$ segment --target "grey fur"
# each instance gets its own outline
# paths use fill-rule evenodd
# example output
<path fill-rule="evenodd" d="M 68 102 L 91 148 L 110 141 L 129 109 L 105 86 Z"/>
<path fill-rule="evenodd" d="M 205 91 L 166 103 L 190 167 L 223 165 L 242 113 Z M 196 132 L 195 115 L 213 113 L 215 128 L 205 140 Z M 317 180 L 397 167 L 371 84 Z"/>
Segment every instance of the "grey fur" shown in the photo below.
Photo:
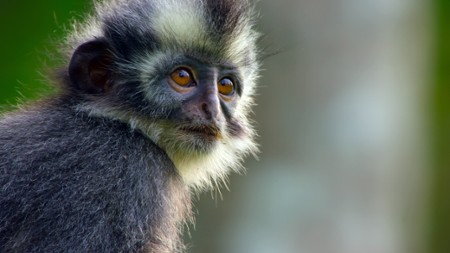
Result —
<path fill-rule="evenodd" d="M 182 252 L 185 248 L 179 239 L 184 222 L 192 220 L 190 192 L 219 184 L 230 170 L 238 170 L 244 155 L 256 151 L 253 129 L 247 117 L 251 109 L 258 67 L 255 42 L 258 35 L 253 29 L 253 12 L 251 4 L 246 0 L 164 0 L 111 0 L 96 3 L 95 12 L 83 22 L 76 25 L 64 48 L 67 58 L 67 65 L 61 68 L 56 82 L 61 86 L 59 94 L 5 115 L 0 120 L 0 252 L 138 252 L 167 253 Z M 173 67 L 191 62 L 206 79 L 198 83 L 194 95 L 175 94 L 167 84 L 167 76 Z M 209 95 L 216 91 L 217 75 L 232 75 L 238 81 L 235 98 L 228 102 Z M 197 131 L 217 132 L 217 139 L 210 141 L 198 135 Z M 187 128 L 195 131 L 190 135 L 181 134 Z"/>
<path fill-rule="evenodd" d="M 162 150 L 136 131 L 132 131 L 123 123 L 91 117 L 75 113 L 68 103 L 63 99 L 10 115 L 0 121 L 0 184 L 1 188 L 0 201 L 0 252 L 177 252 L 183 248 L 178 238 L 182 218 L 189 217 L 189 192 L 177 174 L 173 165 Z"/>

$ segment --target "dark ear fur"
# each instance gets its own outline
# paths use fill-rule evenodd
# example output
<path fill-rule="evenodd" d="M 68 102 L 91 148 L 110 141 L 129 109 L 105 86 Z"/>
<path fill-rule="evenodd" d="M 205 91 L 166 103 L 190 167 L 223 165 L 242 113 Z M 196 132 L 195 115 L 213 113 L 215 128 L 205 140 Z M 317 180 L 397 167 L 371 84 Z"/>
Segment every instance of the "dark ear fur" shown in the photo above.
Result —
<path fill-rule="evenodd" d="M 112 55 L 109 44 L 103 40 L 93 40 L 95 41 L 90 41 L 83 44 L 76 49 L 72 56 L 69 67 L 69 75 L 70 81 L 74 89 L 82 93 L 95 94 L 105 93 L 112 87 L 113 81 L 113 71 L 111 70 L 112 60 Z"/>

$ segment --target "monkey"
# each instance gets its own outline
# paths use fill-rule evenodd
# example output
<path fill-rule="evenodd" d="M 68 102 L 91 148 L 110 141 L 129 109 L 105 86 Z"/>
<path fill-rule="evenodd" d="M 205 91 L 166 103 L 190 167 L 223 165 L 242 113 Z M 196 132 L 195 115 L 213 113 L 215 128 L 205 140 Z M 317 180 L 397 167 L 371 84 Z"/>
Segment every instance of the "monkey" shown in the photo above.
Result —
<path fill-rule="evenodd" d="M 253 105 L 260 64 L 257 42 L 260 35 L 255 26 L 257 15 L 254 1 L 246 0 L 95 0 L 91 12 L 81 21 L 75 21 L 60 48 L 62 63 L 55 70 L 53 82 L 56 92 L 4 114 L 0 119 L 0 252 L 140 252 L 163 253 L 182 252 L 186 250 L 181 238 L 183 227 L 192 220 L 192 194 L 216 188 L 225 181 L 229 173 L 243 170 L 242 162 L 245 157 L 259 151 L 255 139 L 256 133 L 250 117 Z"/>

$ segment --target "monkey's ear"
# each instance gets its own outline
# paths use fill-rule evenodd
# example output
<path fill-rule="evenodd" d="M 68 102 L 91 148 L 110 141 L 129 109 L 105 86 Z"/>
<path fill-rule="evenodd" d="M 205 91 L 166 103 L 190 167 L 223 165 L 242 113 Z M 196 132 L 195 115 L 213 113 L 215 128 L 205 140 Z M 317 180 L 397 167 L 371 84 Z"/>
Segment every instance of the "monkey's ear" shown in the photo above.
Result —
<path fill-rule="evenodd" d="M 95 40 L 93 41 L 87 42 L 78 47 L 73 54 L 69 66 L 69 76 L 71 83 L 77 91 L 90 94 L 98 94 L 107 92 L 111 88 L 113 81 L 113 76 L 111 68 L 112 62 L 112 55 L 108 42 L 101 40 Z"/>

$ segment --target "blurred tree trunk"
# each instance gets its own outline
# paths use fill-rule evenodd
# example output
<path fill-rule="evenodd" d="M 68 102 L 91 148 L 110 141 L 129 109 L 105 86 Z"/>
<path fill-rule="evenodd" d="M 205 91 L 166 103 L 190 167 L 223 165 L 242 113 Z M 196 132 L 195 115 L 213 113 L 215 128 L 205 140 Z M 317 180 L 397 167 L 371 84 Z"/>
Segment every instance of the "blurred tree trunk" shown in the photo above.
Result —
<path fill-rule="evenodd" d="M 434 0 L 435 21 L 436 33 L 435 31 L 434 73 L 435 77 L 432 95 L 432 113 L 433 155 L 434 167 L 432 196 L 432 217 L 430 245 L 430 252 L 435 253 L 446 253 L 450 252 L 450 0 Z"/>

